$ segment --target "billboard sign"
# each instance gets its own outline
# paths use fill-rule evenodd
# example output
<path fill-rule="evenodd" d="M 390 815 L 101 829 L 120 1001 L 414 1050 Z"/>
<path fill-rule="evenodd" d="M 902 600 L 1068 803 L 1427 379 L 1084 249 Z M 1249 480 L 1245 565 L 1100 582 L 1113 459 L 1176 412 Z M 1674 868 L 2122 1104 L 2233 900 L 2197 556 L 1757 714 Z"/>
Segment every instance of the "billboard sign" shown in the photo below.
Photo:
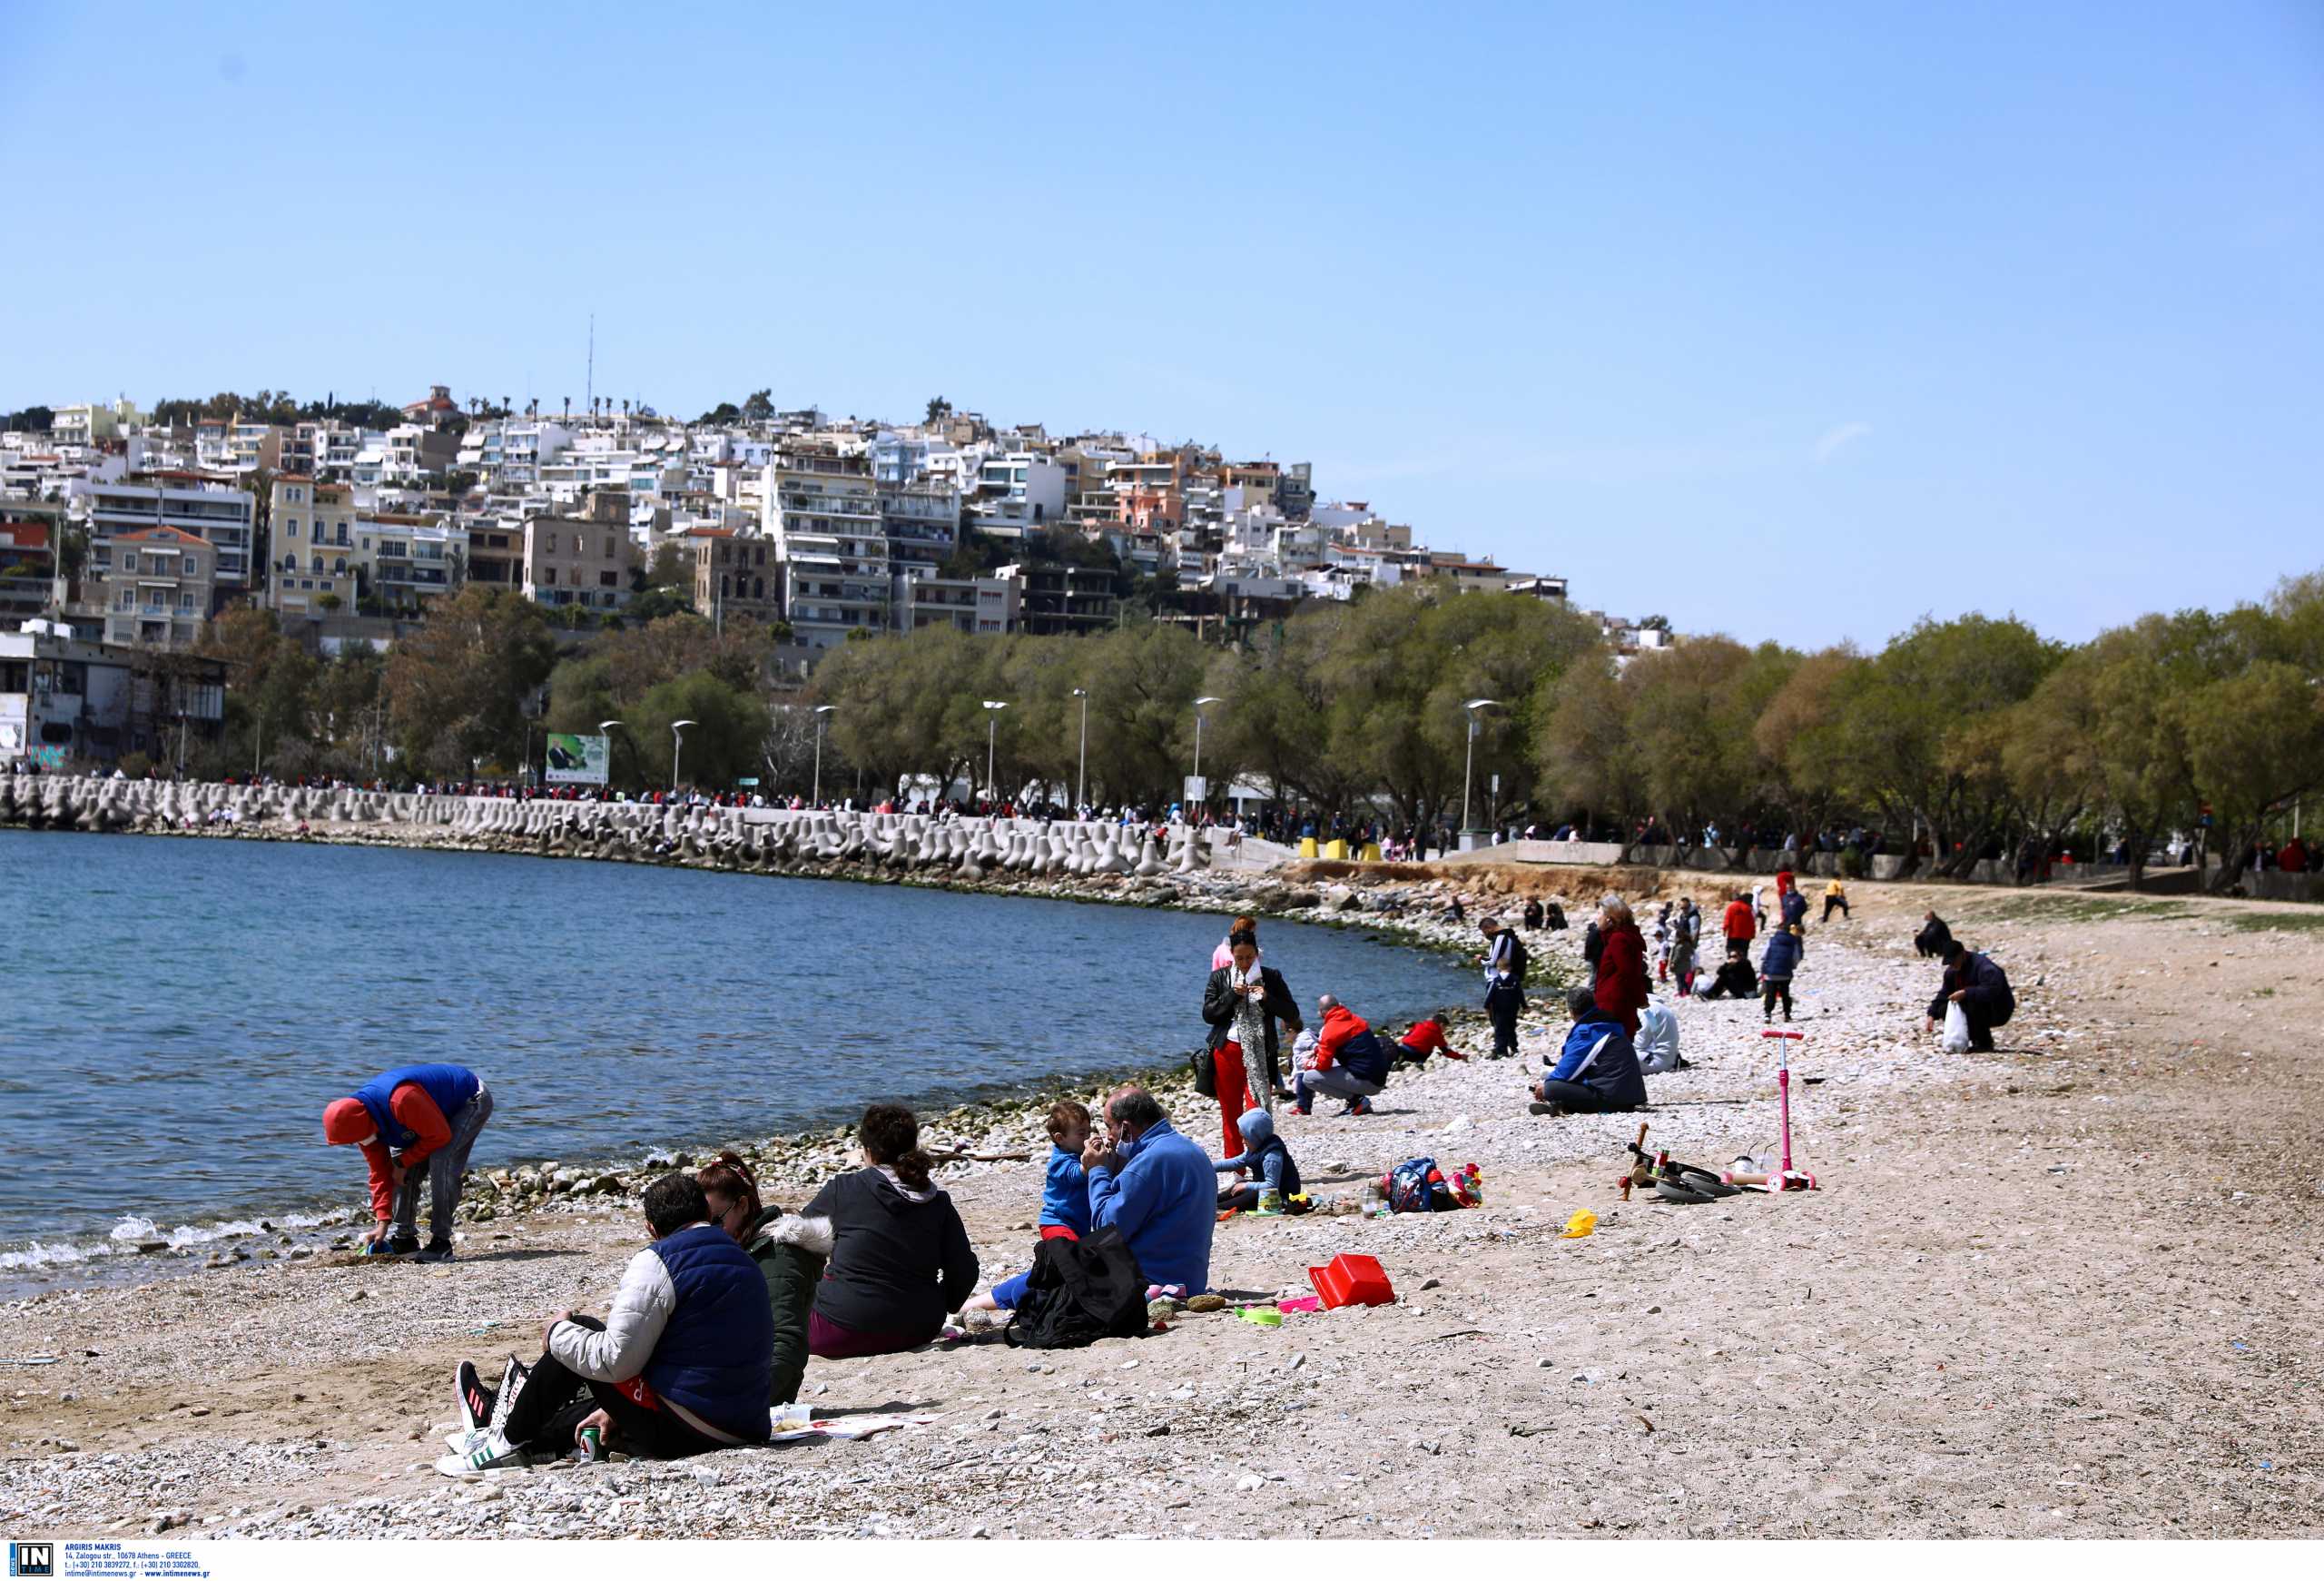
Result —
<path fill-rule="evenodd" d="M 552 733 L 547 736 L 547 782 L 553 784 L 586 784 L 603 786 L 608 782 L 609 736 L 603 734 L 584 735 Z"/>

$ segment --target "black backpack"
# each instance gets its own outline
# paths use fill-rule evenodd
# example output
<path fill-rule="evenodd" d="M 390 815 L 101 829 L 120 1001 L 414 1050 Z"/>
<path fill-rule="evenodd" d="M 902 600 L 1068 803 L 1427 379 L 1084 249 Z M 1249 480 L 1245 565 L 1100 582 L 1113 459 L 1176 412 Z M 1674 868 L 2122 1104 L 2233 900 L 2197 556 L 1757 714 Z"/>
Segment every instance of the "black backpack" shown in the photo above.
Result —
<path fill-rule="evenodd" d="M 1511 980 L 1515 985 L 1521 987 L 1525 983 L 1529 963 L 1529 953 L 1522 940 L 1512 929 L 1505 933 L 1511 943 L 1508 959 L 1508 965 Z"/>
<path fill-rule="evenodd" d="M 1081 1348 L 1103 1338 L 1141 1338 L 1147 1329 L 1147 1280 L 1118 1230 L 1106 1226 L 1078 1240 L 1053 1239 L 1038 1241 L 1025 1292 L 1004 1334 L 1010 1346 L 1040 1349 Z"/>

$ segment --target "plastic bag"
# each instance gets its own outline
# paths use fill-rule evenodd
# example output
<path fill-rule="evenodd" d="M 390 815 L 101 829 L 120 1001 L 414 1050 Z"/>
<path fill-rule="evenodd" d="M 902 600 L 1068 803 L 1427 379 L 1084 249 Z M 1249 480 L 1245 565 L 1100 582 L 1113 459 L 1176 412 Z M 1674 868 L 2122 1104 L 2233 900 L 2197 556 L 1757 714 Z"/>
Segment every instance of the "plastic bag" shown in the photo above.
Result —
<path fill-rule="evenodd" d="M 1941 1045 L 1944 1052 L 1950 1053 L 1965 1053 L 1970 1050 L 1971 1035 L 1965 1013 L 1958 1002 L 1947 1003 Z"/>

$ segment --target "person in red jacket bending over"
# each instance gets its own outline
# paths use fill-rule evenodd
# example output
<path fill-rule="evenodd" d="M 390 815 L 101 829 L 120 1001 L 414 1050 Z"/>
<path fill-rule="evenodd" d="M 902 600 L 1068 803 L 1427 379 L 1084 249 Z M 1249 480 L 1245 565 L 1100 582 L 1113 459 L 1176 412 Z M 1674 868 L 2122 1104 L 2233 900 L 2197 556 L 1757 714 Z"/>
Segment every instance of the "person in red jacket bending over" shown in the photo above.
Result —
<path fill-rule="evenodd" d="M 1432 1017 L 1417 1022 L 1396 1044 L 1393 1052 L 1395 1062 L 1423 1066 L 1430 1054 L 1439 1052 L 1454 1061 L 1465 1061 L 1468 1056 L 1448 1044 L 1441 1021 Z"/>
<path fill-rule="evenodd" d="M 458 1064 L 409 1065 L 382 1073 L 350 1096 L 334 1101 L 324 1110 L 323 1127 L 327 1144 L 359 1146 L 369 1164 L 371 1204 L 378 1230 L 366 1249 L 368 1253 L 419 1254 L 422 1260 L 445 1261 L 452 1259 L 452 1223 L 470 1150 L 492 1111 L 492 1098 L 476 1073 Z M 423 1252 L 417 1237 L 417 1204 L 422 1181 L 431 1185 L 430 1242 Z"/>

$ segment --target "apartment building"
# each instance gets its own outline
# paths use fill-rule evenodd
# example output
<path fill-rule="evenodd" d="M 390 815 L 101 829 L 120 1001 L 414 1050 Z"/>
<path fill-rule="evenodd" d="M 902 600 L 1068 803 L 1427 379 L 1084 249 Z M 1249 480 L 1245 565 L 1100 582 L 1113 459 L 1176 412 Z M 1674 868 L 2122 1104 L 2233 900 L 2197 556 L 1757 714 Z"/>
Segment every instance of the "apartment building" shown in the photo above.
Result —
<path fill-rule="evenodd" d="M 882 483 L 878 486 L 878 503 L 891 562 L 897 567 L 939 565 L 950 556 L 957 543 L 960 498 L 952 487 L 931 480 L 904 483 Z"/>
<path fill-rule="evenodd" d="M 257 569 L 252 562 L 256 500 L 251 493 L 231 479 L 203 472 L 174 470 L 143 474 L 88 486 L 91 576 L 99 578 L 112 568 L 112 544 L 123 534 L 149 528 L 171 528 L 203 539 L 217 551 L 213 568 L 215 596 L 222 599 L 251 592 Z"/>
<path fill-rule="evenodd" d="M 1047 565 L 1005 568 L 1019 572 L 1022 600 L 1016 628 L 1033 635 L 1059 635 L 1108 628 L 1118 623 L 1120 604 L 1114 572 L 1101 568 Z"/>
<path fill-rule="evenodd" d="M 466 580 L 506 589 L 521 588 L 524 580 L 525 533 L 521 523 L 496 516 L 478 518 L 467 523 Z"/>
<path fill-rule="evenodd" d="M 1010 567 L 990 578 L 945 578 L 930 567 L 914 565 L 897 568 L 891 592 L 892 619 L 897 631 L 909 631 L 930 626 L 947 625 L 967 633 L 998 634 L 1017 629 L 1021 608 L 1022 587 Z"/>
<path fill-rule="evenodd" d="M 225 667 L 222 662 L 182 659 L 157 671 L 137 649 L 79 639 L 61 622 L 36 619 L 16 631 L 0 631 L 0 772 L 28 757 L 54 769 L 73 762 L 109 764 L 133 749 L 164 759 L 182 740 L 215 740 L 222 728 Z"/>
<path fill-rule="evenodd" d="M 117 534 L 109 569 L 96 580 L 105 615 L 105 640 L 114 644 L 174 651 L 190 647 L 197 640 L 212 608 L 217 550 L 201 538 L 172 527 L 154 527 Z"/>
<path fill-rule="evenodd" d="M 369 581 L 369 594 L 389 611 L 422 610 L 453 594 L 464 578 L 468 556 L 468 532 L 434 517 L 396 513 L 359 516 L 354 526 L 359 560 Z"/>
<path fill-rule="evenodd" d="M 341 608 L 352 610 L 357 601 L 359 550 L 355 539 L 356 508 L 350 486 L 323 483 L 308 475 L 290 475 L 276 479 L 270 489 L 271 564 L 266 588 L 267 605 L 284 616 L 316 618 Z"/>
<path fill-rule="evenodd" d="M 525 521 L 521 590 L 527 599 L 552 607 L 577 606 L 600 611 L 617 609 L 629 601 L 633 570 L 641 559 L 626 528 L 626 499 L 615 496 L 595 496 L 588 517 L 534 516 Z"/>
<path fill-rule="evenodd" d="M 693 571 L 693 606 L 696 612 L 722 626 L 730 618 L 770 624 L 782 618 L 783 568 L 771 539 L 762 537 L 743 537 L 728 529 L 707 528 L 693 529 L 678 539 L 682 551 L 690 558 Z"/>
<path fill-rule="evenodd" d="M 887 629 L 891 571 L 880 493 L 867 453 L 848 451 L 829 441 L 799 440 L 783 444 L 768 471 L 766 489 L 771 508 L 771 532 L 783 576 L 780 604 L 799 644 L 818 647 L 832 647 L 854 631 Z"/>
<path fill-rule="evenodd" d="M 63 507 L 53 503 L 0 499 L 0 630 L 44 615 L 52 598 L 57 569 L 56 548 L 63 522 Z"/>

